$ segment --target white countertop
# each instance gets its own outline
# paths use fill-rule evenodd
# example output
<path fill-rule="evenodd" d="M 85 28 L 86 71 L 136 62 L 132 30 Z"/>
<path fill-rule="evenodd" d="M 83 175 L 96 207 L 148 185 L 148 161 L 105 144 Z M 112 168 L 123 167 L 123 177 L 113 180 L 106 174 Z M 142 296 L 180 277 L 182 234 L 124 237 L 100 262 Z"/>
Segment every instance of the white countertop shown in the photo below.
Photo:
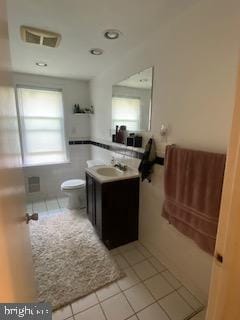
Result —
<path fill-rule="evenodd" d="M 135 169 L 128 166 L 126 171 L 122 171 L 118 169 L 113 166 L 109 165 L 100 165 L 89 168 L 87 168 L 86 171 L 89 175 L 96 179 L 98 182 L 103 183 L 111 182 L 116 181 L 122 180 L 135 178 L 139 177 L 139 172 Z M 107 176 L 97 173 L 98 169 L 102 169 L 103 168 L 114 168 L 117 170 L 118 174 L 117 176 Z"/>

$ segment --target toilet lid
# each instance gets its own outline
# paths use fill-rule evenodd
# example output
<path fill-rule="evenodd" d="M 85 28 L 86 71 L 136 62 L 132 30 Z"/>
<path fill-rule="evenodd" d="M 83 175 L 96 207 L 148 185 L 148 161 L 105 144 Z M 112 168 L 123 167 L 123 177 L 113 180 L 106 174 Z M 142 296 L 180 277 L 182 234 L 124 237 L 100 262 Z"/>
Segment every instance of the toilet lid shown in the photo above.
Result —
<path fill-rule="evenodd" d="M 85 185 L 85 181 L 81 179 L 70 179 L 72 180 L 68 180 L 62 183 L 61 188 L 64 189 L 68 190 L 73 189 L 79 189 L 84 187 Z"/>

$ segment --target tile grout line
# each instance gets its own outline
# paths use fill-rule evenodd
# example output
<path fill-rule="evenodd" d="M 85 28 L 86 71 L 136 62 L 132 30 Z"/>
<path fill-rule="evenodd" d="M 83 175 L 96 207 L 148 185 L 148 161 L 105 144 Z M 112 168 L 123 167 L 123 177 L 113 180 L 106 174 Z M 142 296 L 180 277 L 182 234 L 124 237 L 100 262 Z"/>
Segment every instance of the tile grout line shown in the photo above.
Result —
<path fill-rule="evenodd" d="M 141 312 L 142 311 L 152 305 L 158 302 L 157 301 L 157 300 L 152 296 L 153 297 L 154 301 L 154 302 L 147 306 L 146 306 L 138 311 L 136 312 L 133 308 L 125 293 L 128 289 L 133 288 L 133 287 L 142 283 L 144 285 L 143 281 L 140 278 L 140 282 L 132 286 L 127 289 L 123 290 L 122 290 L 117 282 L 116 284 L 119 288 L 120 292 L 117 293 L 101 301 L 98 299 L 100 301 L 100 304 L 105 301 L 110 299 L 115 296 L 119 295 L 121 293 L 123 294 L 127 301 L 134 313 L 134 314 L 129 317 L 123 320 L 126 320 L 134 316 L 135 314 L 139 320 L 137 313 Z M 147 287 L 146 289 L 149 291 Z M 151 293 L 150 291 L 151 296 L 152 295 Z M 98 296 L 96 297 L 98 298 Z"/>
<path fill-rule="evenodd" d="M 73 311 L 73 314 L 74 316 L 84 312 L 92 308 L 93 307 L 94 307 L 100 304 L 99 300 L 98 302 L 88 307 L 87 307 L 84 309 L 80 311 L 75 313 Z M 93 294 L 94 293 L 96 292 L 93 292 L 93 293 L 89 293 L 89 295 Z M 80 300 L 84 298 L 84 297 L 80 298 L 78 299 Z M 71 303 L 71 306 L 73 303 L 75 302 Z M 77 299 L 76 302 L 78 301 Z"/>
<path fill-rule="evenodd" d="M 204 306 L 182 283 L 180 280 L 175 277 L 170 270 L 165 267 L 153 254 L 152 256 L 147 259 L 150 259 L 152 257 L 156 258 L 160 263 L 162 265 L 167 269 L 163 269 L 165 270 L 159 271 L 157 270 L 160 275 L 165 279 L 172 288 L 173 286 L 170 282 L 163 274 L 163 273 L 167 271 L 180 283 L 180 287 L 176 288 L 175 290 L 188 305 L 195 311 L 196 311 L 190 304 L 178 291 L 179 289 L 183 287 L 185 289 L 201 304 L 202 308 L 204 308 Z M 144 281 L 145 281 L 157 275 L 154 275 L 150 277 L 145 279 Z M 149 262 L 156 270 L 156 267 L 149 261 Z"/>
<path fill-rule="evenodd" d="M 54 198 L 50 200 L 56 200 L 58 207 L 58 208 L 50 210 L 49 209 L 47 203 L 48 200 L 46 198 L 45 202 L 45 205 L 47 209 L 48 213 L 51 213 L 51 211 L 56 210 L 61 210 L 61 209 L 58 202 L 57 198 Z"/>
<path fill-rule="evenodd" d="M 205 307 L 199 299 L 193 295 L 191 291 L 188 290 L 188 287 L 187 289 L 180 280 L 176 278 L 168 268 L 152 254 L 152 258 L 153 256 L 165 269 L 159 272 L 170 285 L 172 284 L 168 281 L 168 279 L 163 276 L 165 275 L 162 275 L 163 272 L 168 271 L 181 285 L 180 287 L 176 289 L 177 292 L 190 307 L 195 311 L 196 311 L 190 304 L 178 291 L 181 287 L 182 287 L 187 290 L 190 294 L 191 295 L 201 304 L 201 309 L 197 312 L 201 312 Z M 151 253 L 143 244 L 141 244 L 143 247 Z M 148 262 L 152 264 L 152 266 L 154 266 L 155 267 L 151 261 Z M 150 260 L 150 257 L 149 258 Z"/>
<path fill-rule="evenodd" d="M 126 320 L 134 316 L 134 315 L 138 316 L 137 315 L 135 311 L 129 301 L 127 297 L 124 292 L 125 291 L 122 291 L 118 284 L 117 282 L 117 284 L 118 286 L 121 291 L 121 292 L 125 298 L 128 304 L 132 310 L 134 314 L 131 316 L 123 320 Z"/>
<path fill-rule="evenodd" d="M 70 304 L 70 306 L 72 314 L 73 320 L 75 320 L 74 314 L 73 311 L 72 304 Z"/>
<path fill-rule="evenodd" d="M 97 294 L 96 295 L 96 291 L 95 294 L 99 303 L 99 305 L 101 309 L 106 320 L 108 320 L 107 317 L 107 316 L 102 306 L 99 298 Z"/>
<path fill-rule="evenodd" d="M 180 288 L 185 288 L 196 300 L 200 303 L 200 302 L 180 281 L 167 269 L 167 271 L 171 274 L 172 274 L 173 277 L 179 282 L 181 286 L 177 288 L 174 290 L 187 304 L 193 311 L 197 312 L 198 311 L 194 309 L 190 304 L 178 291 Z M 163 271 L 159 273 L 162 275 L 162 276 L 168 283 L 170 285 L 173 287 L 169 280 L 161 274 L 165 271 Z M 204 306 L 202 306 L 202 307 L 204 308 Z M 202 302 L 201 304 L 202 305 Z"/>
<path fill-rule="evenodd" d="M 161 273 L 169 269 L 164 269 L 161 271 L 157 270 L 160 274 Z M 155 269 L 156 269 L 156 268 L 152 262 L 150 260 L 149 262 Z M 147 259 L 149 259 L 153 257 L 154 258 L 156 257 L 152 256 L 149 258 Z M 165 268 L 165 266 L 163 267 Z"/>
<path fill-rule="evenodd" d="M 151 256 L 155 258 L 164 268 L 165 269 L 160 272 L 163 272 L 167 270 L 170 272 L 168 268 L 167 268 L 165 264 L 164 264 L 151 252 L 139 241 L 142 246 L 149 252 L 151 253 Z M 153 263 L 149 262 L 153 265 L 154 267 Z"/>
<path fill-rule="evenodd" d="M 157 302 L 158 304 L 165 313 L 169 318 L 171 320 L 171 319 L 166 310 L 160 305 L 160 301 L 167 297 L 175 292 L 178 293 L 176 288 L 175 290 L 174 288 L 174 291 L 173 291 L 161 298 L 157 300 Z M 189 320 L 198 313 L 201 311 L 198 312 L 191 307 L 189 303 L 187 303 L 188 305 L 193 311 L 190 315 L 186 316 L 183 320 Z M 185 299 L 184 301 L 186 302 Z"/>
<path fill-rule="evenodd" d="M 194 311 L 196 312 L 194 312 L 190 315 L 185 317 L 183 320 L 190 320 L 194 317 L 199 313 L 200 313 L 200 311 L 198 312 Z"/>
<path fill-rule="evenodd" d="M 186 288 L 182 284 L 177 278 L 176 281 L 177 279 L 180 283 L 182 285 L 178 288 L 174 288 L 172 284 L 161 274 L 166 271 L 171 272 L 167 269 L 160 271 L 158 271 L 154 265 L 149 261 L 147 260 L 150 258 L 147 258 L 135 264 L 129 266 L 129 267 L 122 269 L 124 271 L 126 269 L 131 269 L 136 273 L 139 278 L 141 282 L 143 282 L 150 279 L 154 277 L 158 274 L 160 274 L 169 285 L 176 291 L 180 288 L 182 287 Z M 141 279 L 138 275 L 134 268 L 133 267 L 145 261 L 148 261 L 155 270 L 157 273 L 148 277 L 144 279 Z M 136 285 L 134 285 L 128 288 L 129 289 L 134 286 Z"/>
<path fill-rule="evenodd" d="M 188 305 L 190 307 L 197 313 L 201 312 L 205 307 L 206 306 L 201 305 L 201 307 L 200 308 L 195 310 L 190 304 L 187 300 L 187 299 L 184 298 L 178 291 L 179 290 L 176 290 L 177 292 L 180 296 Z M 184 288 L 186 287 L 181 286 Z"/>
<path fill-rule="evenodd" d="M 102 300 L 101 302 L 98 297 L 97 295 L 97 299 L 98 299 L 100 304 L 106 301 L 111 299 L 111 298 L 115 297 L 120 294 L 123 294 L 124 296 L 127 300 L 127 302 L 130 306 L 130 307 L 134 313 L 135 315 L 135 310 L 133 308 L 125 295 L 123 290 L 119 287 L 118 283 L 116 281 L 116 284 L 118 287 L 120 291 L 121 292 L 118 292 L 107 298 Z M 130 319 L 132 316 L 134 315 L 130 316 Z M 132 285 L 131 289 L 133 287 Z M 107 317 L 106 319 L 108 320 Z M 124 320 L 126 320 L 125 318 Z"/>
<path fill-rule="evenodd" d="M 171 319 L 167 312 L 162 307 L 158 302 L 159 301 L 163 299 L 169 295 L 175 292 L 177 292 L 177 288 L 176 290 L 168 280 L 163 277 L 167 282 L 173 289 L 170 293 L 164 296 L 159 299 L 156 299 L 148 288 L 145 284 L 144 281 L 148 280 L 146 278 L 145 280 L 139 279 L 141 280 L 139 284 L 143 284 L 144 288 L 148 289 L 147 290 L 150 294 L 154 300 L 155 301 L 151 304 L 147 306 L 142 309 L 139 310 L 138 313 L 142 311 L 155 303 L 157 303 L 159 306 L 167 316 L 170 320 L 172 320 Z M 168 269 L 167 269 L 160 272 L 157 269 L 157 274 L 154 275 L 148 278 L 148 279 L 152 278 L 158 274 L 160 274 L 165 271 L 167 270 L 168 272 Z M 122 291 L 126 298 L 129 302 L 130 304 L 130 302 L 127 297 L 124 291 L 123 291 Z M 131 266 L 134 271 L 133 266 L 137 264 L 135 264 Z M 144 259 L 143 261 L 144 261 L 148 259 Z M 125 290 L 125 291 L 129 289 L 131 288 L 129 288 Z M 191 309 L 193 310 L 192 306 Z M 133 287 L 137 285 L 132 286 Z M 161 263 L 160 260 L 159 262 Z M 138 251 L 140 251 L 139 249 Z M 141 263 L 142 261 L 141 262 L 138 263 Z M 121 291 L 121 288 L 120 289 Z"/>
<path fill-rule="evenodd" d="M 152 252 L 150 252 L 138 239 L 138 243 L 139 242 L 141 246 L 145 248 L 145 250 L 147 250 L 151 255 L 150 257 L 146 257 L 146 259 L 149 259 L 153 257 L 154 258 L 164 267 L 164 270 L 160 271 L 156 270 L 161 273 L 162 272 L 168 270 L 168 268 L 156 257 L 155 256 Z M 152 265 L 155 269 L 156 268 L 152 262 L 150 261 L 149 261 Z M 134 244 L 137 249 L 141 252 L 136 245 L 137 244 Z"/>
<path fill-rule="evenodd" d="M 152 305 L 156 303 L 158 303 L 158 301 L 153 295 L 151 292 L 144 283 L 144 280 L 140 281 L 137 285 L 134 286 L 140 285 L 138 284 L 143 284 L 144 288 L 146 288 L 146 289 L 152 297 L 154 301 L 154 302 L 137 311 L 136 313 L 134 309 L 134 311 L 137 316 L 137 313 L 141 312 L 146 309 Z M 124 295 L 129 303 L 130 305 L 130 301 L 128 299 L 127 295 L 124 293 L 129 289 L 131 288 L 129 288 L 124 291 L 122 291 Z M 159 306 L 164 312 L 168 317 L 171 320 L 170 318 L 163 308 L 158 304 Z M 161 298 L 162 300 L 165 296 Z M 130 287 L 132 288 L 135 286 Z M 170 295 L 172 293 L 171 291 Z M 121 288 L 120 289 L 121 291 Z"/>
<path fill-rule="evenodd" d="M 185 287 L 181 282 L 182 286 L 181 287 L 177 289 L 178 294 L 181 296 L 184 301 L 188 304 L 196 311 L 197 311 L 199 310 L 195 310 L 180 292 L 179 291 L 178 293 L 179 289 L 184 288 L 187 292 L 188 290 L 188 293 L 194 297 L 199 303 L 201 305 L 199 313 L 203 308 L 204 310 L 205 306 L 201 303 L 203 302 L 201 302 Z"/>
<path fill-rule="evenodd" d="M 143 281 L 143 283 L 144 287 L 146 288 L 153 298 L 154 299 L 154 303 L 157 303 L 160 307 L 170 320 L 172 319 L 170 317 L 167 313 L 158 302 L 159 301 L 163 299 L 174 292 L 176 290 L 173 288 L 174 290 L 169 293 L 166 295 L 165 295 L 159 299 L 156 299 L 149 289 L 148 288 L 144 283 Z"/>

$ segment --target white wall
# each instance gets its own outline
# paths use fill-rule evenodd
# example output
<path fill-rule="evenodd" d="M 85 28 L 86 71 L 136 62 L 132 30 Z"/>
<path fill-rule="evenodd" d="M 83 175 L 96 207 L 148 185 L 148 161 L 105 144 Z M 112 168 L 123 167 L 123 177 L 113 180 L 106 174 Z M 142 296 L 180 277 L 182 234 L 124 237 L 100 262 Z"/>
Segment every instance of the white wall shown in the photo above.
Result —
<path fill-rule="evenodd" d="M 160 151 L 160 141 L 159 132 L 161 123 L 167 123 L 170 127 L 168 143 L 174 143 L 186 147 L 219 152 L 226 152 L 229 136 L 235 91 L 235 85 L 238 57 L 240 21 L 240 0 L 208 0 L 201 1 L 164 28 L 155 33 L 138 48 L 122 59 L 119 64 L 112 67 L 91 82 L 91 90 L 92 102 L 95 107 L 95 114 L 92 119 L 92 136 L 110 140 L 109 130 L 111 126 L 111 99 L 112 85 L 133 74 L 154 65 L 154 76 L 152 110 L 152 131 Z M 163 201 L 163 169 L 156 165 L 154 171 L 152 183 L 150 184 L 144 182 L 141 187 L 140 224 L 140 240 L 163 259 L 170 269 L 174 271 L 186 285 L 192 289 L 203 301 L 207 300 L 208 289 L 212 259 L 195 245 L 191 240 L 182 235 L 169 225 L 161 217 L 161 209 Z M 98 157 L 96 149 L 91 157 Z"/>
<path fill-rule="evenodd" d="M 61 184 L 64 180 L 72 178 L 84 178 L 85 175 L 84 170 L 86 162 L 90 156 L 90 145 L 75 145 L 69 146 L 67 141 L 74 139 L 89 138 L 90 134 L 90 119 L 91 115 L 73 115 L 73 105 L 77 103 L 82 107 L 90 107 L 89 86 L 89 82 L 49 77 L 15 73 L 14 76 L 14 81 L 15 85 L 37 86 L 47 88 L 57 88 L 63 90 L 63 99 L 65 119 L 66 144 L 69 152 L 69 157 L 70 163 L 35 167 L 25 167 L 24 172 L 27 191 L 27 178 L 30 176 L 40 176 L 41 192 L 37 193 L 28 194 L 28 200 L 33 200 L 42 199 L 46 197 L 54 197 L 61 194 L 60 187 Z"/>

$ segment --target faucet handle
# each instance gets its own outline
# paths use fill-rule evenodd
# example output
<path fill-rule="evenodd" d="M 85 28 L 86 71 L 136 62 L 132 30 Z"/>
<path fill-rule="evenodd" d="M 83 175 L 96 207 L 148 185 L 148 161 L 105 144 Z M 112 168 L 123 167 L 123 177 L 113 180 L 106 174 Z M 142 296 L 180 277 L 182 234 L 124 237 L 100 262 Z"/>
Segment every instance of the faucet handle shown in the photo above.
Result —
<path fill-rule="evenodd" d="M 121 171 L 126 171 L 127 169 L 127 165 L 119 161 L 117 161 L 114 166 L 115 167 L 119 168 Z"/>
<path fill-rule="evenodd" d="M 113 165 L 115 165 L 116 162 L 115 157 L 112 156 L 111 163 Z"/>

